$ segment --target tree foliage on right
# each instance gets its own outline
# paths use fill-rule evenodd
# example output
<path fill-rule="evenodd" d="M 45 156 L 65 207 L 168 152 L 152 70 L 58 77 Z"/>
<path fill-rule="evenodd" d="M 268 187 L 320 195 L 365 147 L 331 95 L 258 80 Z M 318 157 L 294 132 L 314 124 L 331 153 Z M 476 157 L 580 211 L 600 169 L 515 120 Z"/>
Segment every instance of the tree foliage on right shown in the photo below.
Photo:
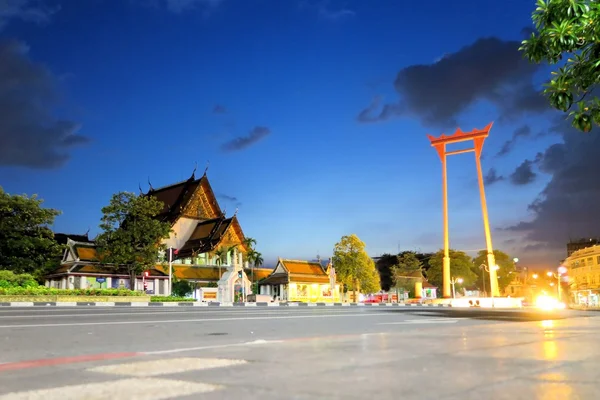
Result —
<path fill-rule="evenodd" d="M 356 300 L 356 292 L 371 293 L 378 292 L 380 289 L 379 275 L 376 269 L 373 259 L 367 254 L 365 243 L 360 240 L 356 234 L 344 236 L 335 246 L 334 250 L 333 263 L 339 280 L 349 289 L 354 290 L 354 297 Z"/>
<path fill-rule="evenodd" d="M 576 109 L 571 111 L 569 115 L 573 117 L 572 125 L 583 132 L 591 132 L 592 124 L 600 125 L 600 101 L 593 93 L 600 81 L 600 2 L 590 0 L 537 0 L 536 8 L 532 15 L 536 30 L 528 39 L 523 41 L 520 49 L 530 61 L 537 63 L 563 64 L 552 73 L 552 78 L 544 91 L 548 96 L 550 104 L 557 109 L 567 113 L 576 104 Z"/>

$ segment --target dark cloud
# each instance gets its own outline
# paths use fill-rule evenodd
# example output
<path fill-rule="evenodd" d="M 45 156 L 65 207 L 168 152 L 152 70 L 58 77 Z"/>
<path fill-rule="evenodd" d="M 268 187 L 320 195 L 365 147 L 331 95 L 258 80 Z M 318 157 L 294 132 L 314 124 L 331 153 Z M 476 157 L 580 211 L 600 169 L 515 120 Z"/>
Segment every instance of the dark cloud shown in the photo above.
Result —
<path fill-rule="evenodd" d="M 44 4 L 44 2 L 39 0 L 0 0 L 0 29 L 2 29 L 10 20 L 15 19 L 41 24 L 48 23 L 52 15 L 58 11 L 60 7 L 50 7 Z"/>
<path fill-rule="evenodd" d="M 28 49 L 23 43 L 15 41 L 0 42 L 0 165 L 22 166 L 36 168 L 53 168 L 62 166 L 69 158 L 68 150 L 75 145 L 86 144 L 89 140 L 85 137 L 76 135 L 81 125 L 75 122 L 54 117 L 53 112 L 60 104 L 55 78 L 44 66 L 32 62 L 28 56 Z"/>
<path fill-rule="evenodd" d="M 231 203 L 235 203 L 236 207 L 242 206 L 241 205 L 241 203 L 237 197 L 224 194 L 218 194 L 217 196 L 220 200 Z"/>
<path fill-rule="evenodd" d="M 216 114 L 223 114 L 227 113 L 227 110 L 225 106 L 221 105 L 215 105 L 213 109 L 213 113 Z"/>
<path fill-rule="evenodd" d="M 551 146 L 536 157 L 536 162 L 541 171 L 552 175 L 551 180 L 533 203 L 528 206 L 534 217 L 529 222 L 522 222 L 508 229 L 523 233 L 530 243 L 562 250 L 570 237 L 593 237 L 600 236 L 600 206 L 600 180 L 597 175 L 600 170 L 600 135 L 582 133 L 569 126 L 555 127 L 555 129 L 562 130 L 562 142 Z"/>
<path fill-rule="evenodd" d="M 510 176 L 510 182 L 514 184 L 519 186 L 526 185 L 533 182 L 537 175 L 533 170 L 534 163 L 529 160 L 525 160 L 520 164 Z"/>
<path fill-rule="evenodd" d="M 491 168 L 485 176 L 484 179 L 484 184 L 488 186 L 501 181 L 505 179 L 504 176 L 498 175 L 498 174 L 495 168 Z"/>
<path fill-rule="evenodd" d="M 426 125 L 446 127 L 456 126 L 458 116 L 469 107 L 481 100 L 489 101 L 496 106 L 502 119 L 514 119 L 526 112 L 538 112 L 548 109 L 547 101 L 532 83 L 532 78 L 538 67 L 529 63 L 518 50 L 520 43 L 516 41 L 505 41 L 495 38 L 482 38 L 454 53 L 448 54 L 433 64 L 408 66 L 399 72 L 394 83 L 394 87 L 400 98 L 398 103 L 390 105 L 382 105 L 375 102 L 359 113 L 359 121 L 370 122 L 388 119 L 392 116 L 405 115 L 415 115 Z"/>
<path fill-rule="evenodd" d="M 229 152 L 237 151 L 245 149 L 258 142 L 270 134 L 271 132 L 269 128 L 261 126 L 257 126 L 246 136 L 237 137 L 223 144 L 220 148 L 224 151 Z"/>
<path fill-rule="evenodd" d="M 531 128 L 527 125 L 523 125 L 515 131 L 510 139 L 504 143 L 500 150 L 497 154 L 497 158 L 498 157 L 508 154 L 514 147 L 520 137 L 526 137 L 531 135 Z"/>

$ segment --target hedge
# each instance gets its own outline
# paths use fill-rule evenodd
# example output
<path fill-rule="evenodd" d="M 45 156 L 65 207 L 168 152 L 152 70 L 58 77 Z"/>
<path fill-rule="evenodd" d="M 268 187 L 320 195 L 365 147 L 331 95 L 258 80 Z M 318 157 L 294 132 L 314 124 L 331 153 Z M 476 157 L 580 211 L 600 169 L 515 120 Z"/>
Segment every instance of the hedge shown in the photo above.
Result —
<path fill-rule="evenodd" d="M 192 302 L 197 300 L 193 298 L 169 296 L 151 296 L 150 301 L 153 302 Z"/>
<path fill-rule="evenodd" d="M 6 288 L 0 287 L 0 295 L 21 296 L 47 296 L 51 295 L 60 296 L 146 296 L 146 294 L 141 291 L 134 291 L 122 289 L 96 289 L 92 288 L 88 289 L 63 289 L 49 288 L 42 286 L 37 287 L 10 287 Z"/>

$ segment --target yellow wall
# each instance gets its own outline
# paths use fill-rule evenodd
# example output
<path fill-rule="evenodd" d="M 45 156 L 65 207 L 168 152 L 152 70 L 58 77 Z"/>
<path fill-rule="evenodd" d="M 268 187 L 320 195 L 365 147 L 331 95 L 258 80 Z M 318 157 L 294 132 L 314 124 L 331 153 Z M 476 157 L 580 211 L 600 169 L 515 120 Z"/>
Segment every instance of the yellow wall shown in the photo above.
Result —
<path fill-rule="evenodd" d="M 288 289 L 288 301 L 311 302 L 323 302 L 327 303 L 340 302 L 340 290 L 339 285 L 335 284 L 335 289 L 333 294 L 330 293 L 330 284 L 306 283 L 298 283 L 294 282 L 289 284 Z"/>
<path fill-rule="evenodd" d="M 596 245 L 591 247 L 574 252 L 571 256 L 566 259 L 565 263 L 569 271 L 570 282 L 575 284 L 575 290 L 586 289 L 596 289 L 600 288 L 600 245 Z"/>

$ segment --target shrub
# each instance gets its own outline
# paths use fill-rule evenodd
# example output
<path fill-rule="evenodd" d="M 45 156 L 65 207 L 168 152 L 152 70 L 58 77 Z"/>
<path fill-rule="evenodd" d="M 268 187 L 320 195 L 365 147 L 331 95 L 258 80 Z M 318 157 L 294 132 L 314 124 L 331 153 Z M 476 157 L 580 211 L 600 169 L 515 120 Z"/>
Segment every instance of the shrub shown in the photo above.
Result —
<path fill-rule="evenodd" d="M 6 270 L 2 270 L 0 273 L 0 288 L 8 288 L 17 287 L 34 288 L 40 286 L 33 276 L 29 274 L 15 274 L 14 272 Z"/>
<path fill-rule="evenodd" d="M 30 287 L 0 287 L 0 295 L 23 296 L 54 296 L 58 295 L 65 296 L 142 296 L 146 294 L 140 291 L 133 291 L 122 289 L 72 289 L 74 290 L 64 289 L 48 288 L 44 286 Z"/>
<path fill-rule="evenodd" d="M 151 298 L 151 302 L 192 302 L 197 300 L 193 298 L 171 296 L 152 296 Z"/>

